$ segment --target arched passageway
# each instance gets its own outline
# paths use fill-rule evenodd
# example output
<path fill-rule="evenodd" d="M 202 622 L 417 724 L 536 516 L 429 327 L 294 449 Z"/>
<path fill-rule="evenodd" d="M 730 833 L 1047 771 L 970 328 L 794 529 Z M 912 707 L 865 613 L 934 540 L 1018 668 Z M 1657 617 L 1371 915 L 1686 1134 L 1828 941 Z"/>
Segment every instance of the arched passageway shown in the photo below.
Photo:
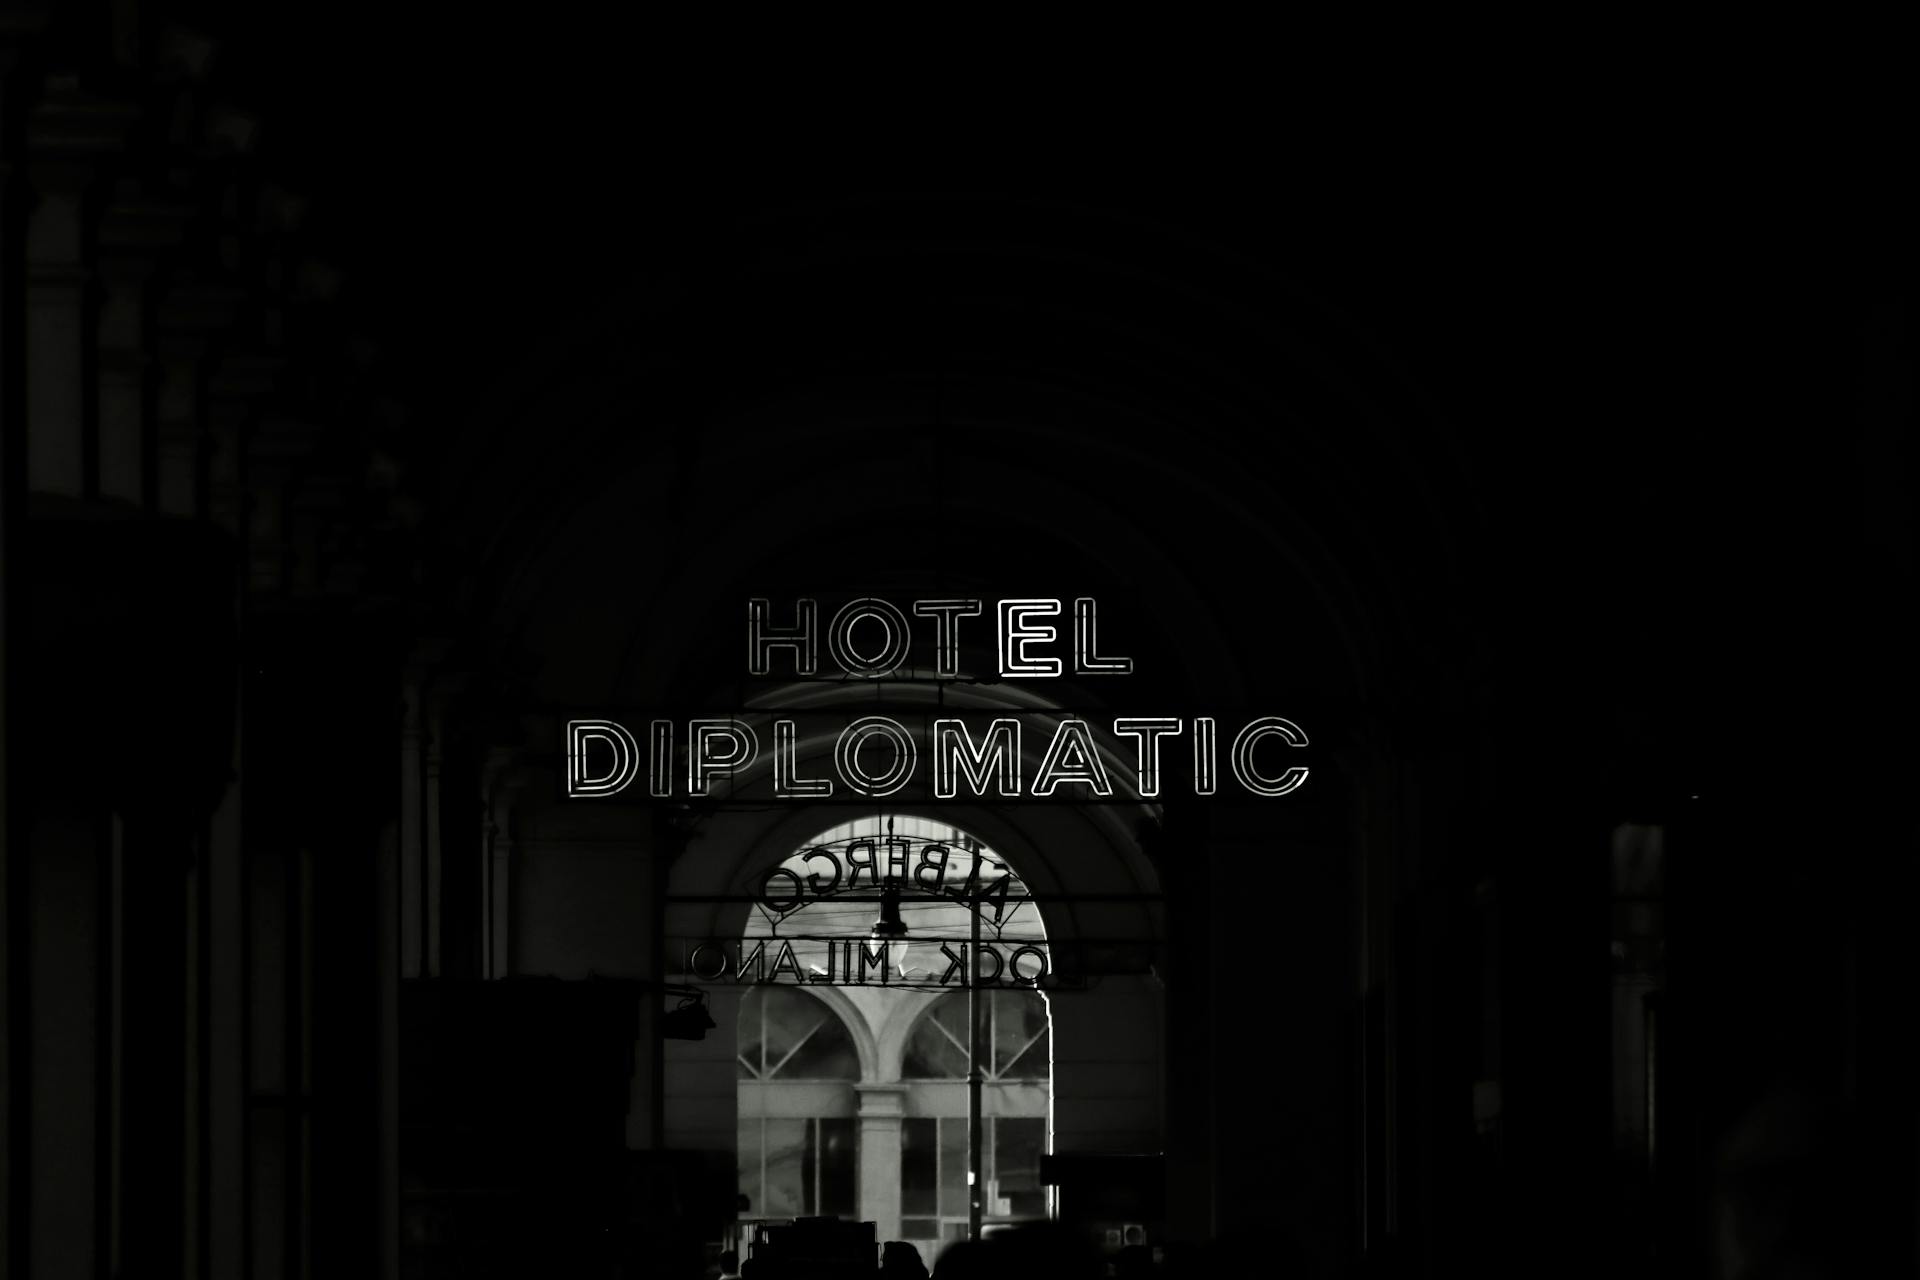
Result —
<path fill-rule="evenodd" d="M 1161 905 L 1151 891 L 1109 895 L 1108 914 L 1089 917 L 1066 894 L 1056 909 L 1019 874 L 1025 850 L 1049 883 L 1075 883 L 1078 863 L 1113 857 L 1113 851 L 1052 845 L 1050 858 L 1037 854 L 1050 825 L 1046 814 L 1000 822 L 1012 846 L 980 840 L 945 809 L 936 816 L 869 811 L 787 841 L 771 835 L 715 878 L 712 857 L 684 860 L 669 886 L 670 945 L 687 960 L 675 976 L 679 981 L 721 980 L 710 989 L 718 1026 L 704 1041 L 670 1044 L 664 1065 L 670 1143 L 702 1146 L 737 1128 L 747 1216 L 764 1217 L 767 1204 L 753 1198 L 754 1126 L 770 1113 L 782 1116 L 789 1139 L 804 1139 L 801 1111 L 835 1118 L 854 1113 L 859 1212 L 887 1237 L 909 1240 L 931 1252 L 966 1230 L 968 1024 L 963 979 L 953 972 L 970 936 L 971 912 L 953 897 L 909 887 L 898 911 L 906 933 L 888 944 L 871 941 L 876 874 L 885 885 L 886 845 L 895 842 L 900 869 L 920 863 L 922 850 L 938 849 L 943 870 L 959 886 L 997 887 L 1001 895 L 980 909 L 988 980 L 983 1009 L 983 1219 L 989 1224 L 1047 1216 L 1053 1206 L 1038 1161 L 1051 1149 L 1158 1152 L 1164 1145 L 1159 993 L 1149 974 L 1084 974 L 1067 990 L 1043 981 L 1044 993 L 1012 976 L 1040 977 L 1061 940 L 1126 918 L 1137 955 L 1153 957 Z M 814 1029 L 830 1016 L 857 1048 L 857 1078 L 836 1086 L 810 1080 L 783 1086 L 748 1078 L 769 996 Z M 885 952 L 890 974 L 832 986 L 822 938 Z M 704 939 L 741 939 L 719 967 L 695 954 Z M 842 868 L 863 855 L 873 873 L 839 892 Z M 776 949 L 789 937 L 800 967 L 782 974 Z M 719 1084 L 731 1054 L 742 1080 L 732 1092 Z M 1084 847 L 1090 827 L 1078 820 L 1065 827 Z M 825 891 L 794 905 L 792 885 Z M 800 819 L 758 814 L 782 827 Z"/>

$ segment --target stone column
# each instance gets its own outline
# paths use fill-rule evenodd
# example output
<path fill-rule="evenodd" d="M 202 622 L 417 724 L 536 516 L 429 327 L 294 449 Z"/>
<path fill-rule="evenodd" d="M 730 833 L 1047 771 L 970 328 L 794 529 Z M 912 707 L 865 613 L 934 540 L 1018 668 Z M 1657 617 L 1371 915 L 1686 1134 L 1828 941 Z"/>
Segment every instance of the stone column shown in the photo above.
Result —
<path fill-rule="evenodd" d="M 874 1221 L 877 1238 L 882 1242 L 901 1238 L 901 1172 L 900 1161 L 906 1085 L 863 1084 L 855 1086 L 859 1098 L 858 1181 L 858 1214 L 861 1220 Z"/>

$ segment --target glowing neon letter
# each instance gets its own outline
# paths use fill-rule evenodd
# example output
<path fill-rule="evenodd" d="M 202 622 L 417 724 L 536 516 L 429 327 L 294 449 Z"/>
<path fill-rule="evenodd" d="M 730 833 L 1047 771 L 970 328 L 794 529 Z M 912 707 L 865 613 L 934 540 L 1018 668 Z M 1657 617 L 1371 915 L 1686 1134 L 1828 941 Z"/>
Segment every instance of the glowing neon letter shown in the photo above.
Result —
<path fill-rule="evenodd" d="M 671 795 L 674 760 L 673 730 L 671 720 L 657 719 L 651 722 L 651 743 L 649 789 L 651 796 L 664 798 Z"/>
<path fill-rule="evenodd" d="M 602 797 L 617 794 L 631 782 L 637 770 L 639 755 L 638 745 L 626 729 L 615 722 L 599 720 L 580 720 L 567 723 L 567 794 L 571 797 Z M 586 777 L 586 753 L 589 742 L 605 742 L 612 750 L 614 763 L 608 772 L 596 778 Z"/>
<path fill-rule="evenodd" d="M 1112 795 L 1111 783 L 1085 720 L 1065 719 L 1058 726 L 1032 785 L 1032 795 L 1049 796 L 1061 780 L 1088 783 L 1096 796 L 1107 797 Z"/>
<path fill-rule="evenodd" d="M 1056 599 L 1015 599 L 998 601 L 998 622 L 1000 673 L 1003 678 L 1057 677 L 1061 674 L 1062 664 L 1058 658 L 1029 658 L 1026 654 L 1026 645 L 1035 641 L 1053 641 L 1058 631 L 1053 625 L 1028 625 L 1029 617 L 1055 615 L 1061 612 L 1060 601 Z"/>
<path fill-rule="evenodd" d="M 1193 724 L 1194 762 L 1194 790 L 1197 795 L 1213 795 L 1216 790 L 1216 725 L 1214 719 L 1207 717 L 1196 717 Z"/>
<path fill-rule="evenodd" d="M 1309 769 L 1304 766 L 1291 766 L 1277 779 L 1269 780 L 1258 774 L 1253 766 L 1253 748 L 1262 737 L 1278 734 L 1292 747 L 1308 746 L 1306 735 L 1294 723 L 1278 717 L 1266 717 L 1250 722 L 1236 737 L 1232 749 L 1231 764 L 1235 776 L 1247 790 L 1266 796 L 1278 796 L 1287 794 L 1298 788 L 1308 777 Z"/>
<path fill-rule="evenodd" d="M 835 660 L 847 674 L 868 678 L 881 678 L 892 674 L 907 658 L 911 642 L 907 616 L 891 603 L 877 598 L 866 598 L 849 602 L 838 611 L 828 629 L 828 646 Z M 886 632 L 886 641 L 877 658 L 863 658 L 852 646 L 851 635 L 853 627 L 865 617 L 879 620 Z"/>
<path fill-rule="evenodd" d="M 993 720 L 980 747 L 976 750 L 964 721 L 957 719 L 937 719 L 934 723 L 934 789 L 937 798 L 950 799 L 957 795 L 957 774 L 963 770 L 975 795 L 985 794 L 990 771 L 997 773 L 994 786 L 1001 797 L 1020 795 L 1019 761 L 1021 748 L 1021 725 L 1013 717 Z"/>
<path fill-rule="evenodd" d="M 836 763 L 839 774 L 852 790 L 867 796 L 885 796 L 901 790 L 913 771 L 917 758 L 917 751 L 913 738 L 901 724 L 885 716 L 869 716 L 856 721 L 841 732 L 835 746 Z M 892 742 L 895 754 L 890 768 L 885 774 L 871 775 L 860 764 L 860 749 L 867 739 L 874 736 L 884 736 Z"/>
<path fill-rule="evenodd" d="M 749 599 L 749 673 L 756 676 L 769 674 L 768 652 L 775 647 L 794 649 L 797 675 L 810 676 L 817 672 L 817 601 L 804 597 L 797 601 L 795 627 L 775 628 L 769 623 L 770 603 L 764 598 Z"/>
<path fill-rule="evenodd" d="M 691 795 L 703 796 L 709 794 L 709 779 L 716 775 L 727 775 L 749 766 L 758 754 L 757 736 L 749 725 L 736 720 L 697 719 L 690 722 L 691 748 L 689 755 L 689 791 Z M 723 743 L 727 749 L 723 752 L 717 748 Z"/>
<path fill-rule="evenodd" d="M 1077 674 L 1131 674 L 1133 669 L 1131 658 L 1103 658 L 1095 655 L 1096 606 L 1094 598 L 1084 597 L 1075 599 L 1075 628 L 1074 669 Z"/>
<path fill-rule="evenodd" d="M 1179 734 L 1182 726 L 1181 719 L 1172 717 L 1118 718 L 1113 724 L 1115 735 L 1130 736 L 1136 739 L 1136 772 L 1139 798 L 1152 798 L 1159 796 L 1160 750 L 1159 738 L 1165 734 Z"/>
<path fill-rule="evenodd" d="M 915 616 L 936 617 L 935 667 L 938 678 L 955 678 L 959 675 L 957 627 L 958 618 L 979 616 L 982 612 L 981 600 L 973 599 L 961 600 L 930 600 L 916 601 L 913 606 Z"/>
<path fill-rule="evenodd" d="M 832 795 L 832 783 L 825 779 L 807 779 L 797 777 L 795 755 L 796 745 L 796 728 L 794 720 L 775 720 L 774 730 L 775 750 L 773 765 L 774 789 L 775 798 L 786 799 L 824 797 Z"/>

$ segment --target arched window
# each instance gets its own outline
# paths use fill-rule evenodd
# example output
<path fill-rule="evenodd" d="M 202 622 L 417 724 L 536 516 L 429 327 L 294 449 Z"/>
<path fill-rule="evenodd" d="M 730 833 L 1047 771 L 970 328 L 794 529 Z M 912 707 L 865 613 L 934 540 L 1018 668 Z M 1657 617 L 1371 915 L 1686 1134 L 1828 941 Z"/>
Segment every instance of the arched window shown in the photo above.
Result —
<path fill-rule="evenodd" d="M 975 921 L 964 895 L 981 892 L 983 919 L 1003 960 L 1023 945 L 1044 954 L 1046 935 L 1033 897 L 1006 861 L 966 831 L 916 815 L 881 813 L 851 820 L 820 832 L 766 875 L 778 892 L 762 894 L 741 932 L 748 945 L 764 941 L 767 956 L 789 945 L 800 972 L 784 976 L 769 958 L 742 1004 L 736 1044 L 740 1189 L 750 1200 L 743 1217 L 762 1220 L 823 1214 L 888 1221 L 890 1237 L 914 1241 L 929 1258 L 968 1225 L 968 1014 L 965 991 L 940 985 L 956 967 L 945 942 L 968 935 Z M 1039 1168 L 1050 1142 L 1051 1044 L 1047 1001 L 1030 987 L 986 990 L 982 1154 L 986 1221 L 1004 1223 L 1047 1216 L 1050 1201 Z M 870 947 L 879 889 L 890 879 L 903 889 L 899 907 L 906 934 L 887 946 L 888 966 L 869 982 L 855 979 L 830 946 Z M 862 1162 L 874 1204 L 856 1200 Z M 814 981 L 860 987 L 842 995 Z M 894 1070 L 893 1046 L 903 1046 L 897 1074 L 867 1075 Z M 898 1202 L 880 1188 L 897 1178 Z M 862 1089 L 872 1110 L 861 1120 Z M 885 1062 L 861 1059 L 863 1046 Z"/>
<path fill-rule="evenodd" d="M 857 1049 L 845 1024 L 831 1008 L 809 994 L 788 987 L 755 986 L 741 1001 L 737 1064 L 740 1095 L 738 1147 L 740 1192 L 747 1197 L 752 1217 L 856 1216 L 857 1124 L 853 1085 L 860 1075 Z"/>
<path fill-rule="evenodd" d="M 831 1009 L 815 998 L 790 988 L 762 986 L 751 989 L 741 1003 L 737 1076 L 743 1080 L 859 1080 L 858 1054 L 848 1029 Z"/>
<path fill-rule="evenodd" d="M 1050 1047 L 1048 1016 L 1041 997 L 1036 992 L 1021 990 L 994 990 L 988 993 L 984 1042 L 989 1051 L 981 1065 L 987 1082 L 1048 1079 Z M 967 1079 L 969 1071 L 969 1014 L 965 994 L 954 993 L 941 998 L 921 1019 L 907 1044 L 901 1073 L 904 1079 Z"/>

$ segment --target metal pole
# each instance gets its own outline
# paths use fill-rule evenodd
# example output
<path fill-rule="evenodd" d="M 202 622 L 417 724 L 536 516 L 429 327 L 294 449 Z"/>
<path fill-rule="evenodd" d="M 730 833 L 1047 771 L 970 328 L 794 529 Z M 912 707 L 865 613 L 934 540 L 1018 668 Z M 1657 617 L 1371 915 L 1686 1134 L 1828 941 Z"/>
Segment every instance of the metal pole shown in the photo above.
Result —
<path fill-rule="evenodd" d="M 985 1008 L 979 988 L 978 973 L 978 954 L 981 942 L 980 903 L 972 902 L 971 943 L 968 952 L 967 984 L 969 1021 L 968 1130 L 969 1149 L 968 1156 L 969 1240 L 978 1241 L 981 1237 L 984 1185 L 982 1153 L 983 1149 L 982 1088 L 982 1045 Z"/>

